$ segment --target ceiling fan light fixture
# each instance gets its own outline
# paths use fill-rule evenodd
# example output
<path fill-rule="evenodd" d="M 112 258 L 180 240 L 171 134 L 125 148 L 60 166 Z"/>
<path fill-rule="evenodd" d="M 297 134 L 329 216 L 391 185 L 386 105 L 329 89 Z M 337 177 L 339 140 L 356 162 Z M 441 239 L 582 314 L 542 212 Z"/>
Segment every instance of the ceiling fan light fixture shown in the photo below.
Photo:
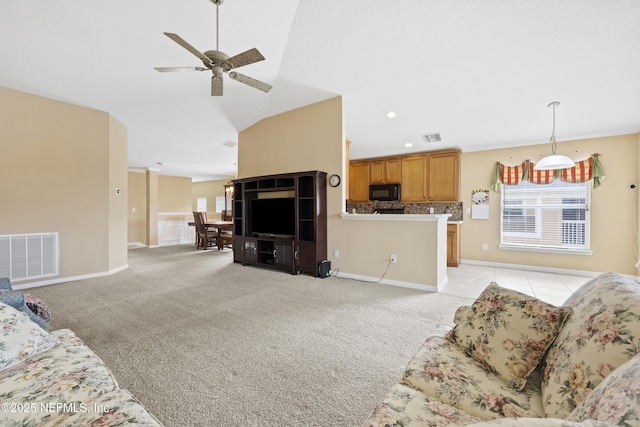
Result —
<path fill-rule="evenodd" d="M 157 71 L 162 72 L 191 71 L 204 71 L 211 70 L 212 74 L 211 92 L 211 96 L 223 96 L 223 73 L 228 73 L 232 79 L 266 93 L 270 91 L 273 86 L 248 76 L 236 72 L 231 70 L 261 61 L 265 59 L 263 55 L 255 48 L 250 49 L 246 51 L 231 57 L 219 50 L 219 7 L 225 0 L 210 0 L 216 7 L 215 25 L 216 31 L 216 49 L 206 51 L 203 53 L 191 45 L 175 33 L 163 33 L 168 37 L 202 61 L 204 67 L 154 67 Z"/>
<path fill-rule="evenodd" d="M 552 145 L 552 154 L 543 158 L 535 164 L 535 170 L 554 170 L 575 167 L 575 162 L 567 156 L 556 154 L 556 150 L 555 123 L 555 108 L 561 103 L 557 101 L 554 101 L 548 104 L 548 108 L 553 108 L 553 128 L 550 142 Z"/>

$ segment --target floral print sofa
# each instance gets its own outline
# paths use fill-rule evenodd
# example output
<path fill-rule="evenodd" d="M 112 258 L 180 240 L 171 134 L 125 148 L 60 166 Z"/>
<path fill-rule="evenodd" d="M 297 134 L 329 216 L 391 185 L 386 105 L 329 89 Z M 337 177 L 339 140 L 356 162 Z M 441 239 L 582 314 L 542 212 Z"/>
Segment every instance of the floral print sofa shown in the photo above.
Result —
<path fill-rule="evenodd" d="M 126 390 L 120 389 L 113 375 L 103 362 L 70 330 L 60 330 L 49 333 L 32 321 L 27 314 L 8 305 L 0 303 L 0 425 L 5 427 L 20 426 L 161 426 L 159 422 L 150 414 Z"/>
<path fill-rule="evenodd" d="M 428 338 L 406 368 L 399 382 L 395 384 L 365 422 L 362 427 L 426 427 L 466 425 L 483 426 L 558 426 L 567 427 L 588 426 L 597 427 L 614 425 L 640 426 L 640 294 L 640 282 L 631 277 L 613 273 L 604 273 L 590 280 L 570 296 L 563 306 L 557 307 L 491 283 L 472 305 L 458 308 L 454 319 L 455 327 L 441 330 Z"/>

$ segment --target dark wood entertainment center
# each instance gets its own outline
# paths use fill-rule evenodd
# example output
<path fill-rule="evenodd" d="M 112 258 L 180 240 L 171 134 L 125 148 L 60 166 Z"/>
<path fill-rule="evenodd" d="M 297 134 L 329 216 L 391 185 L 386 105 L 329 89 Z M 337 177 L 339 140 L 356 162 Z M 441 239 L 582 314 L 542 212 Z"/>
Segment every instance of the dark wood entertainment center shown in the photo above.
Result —
<path fill-rule="evenodd" d="M 318 265 L 327 258 L 327 236 L 326 173 L 319 171 L 300 172 L 238 179 L 233 181 L 234 189 L 234 208 L 233 212 L 234 228 L 234 262 L 239 262 L 245 265 L 255 265 L 282 270 L 295 274 L 305 273 L 318 276 Z M 294 214 L 286 213 L 281 216 L 294 219 L 290 234 L 271 234 L 266 230 L 252 230 L 252 225 L 258 224 L 258 220 L 252 220 L 252 215 L 263 215 L 274 222 L 274 228 L 288 227 L 290 224 L 278 224 L 278 212 L 260 212 L 258 204 L 252 208 L 253 199 L 294 199 Z M 261 228 L 268 222 L 261 218 Z"/>

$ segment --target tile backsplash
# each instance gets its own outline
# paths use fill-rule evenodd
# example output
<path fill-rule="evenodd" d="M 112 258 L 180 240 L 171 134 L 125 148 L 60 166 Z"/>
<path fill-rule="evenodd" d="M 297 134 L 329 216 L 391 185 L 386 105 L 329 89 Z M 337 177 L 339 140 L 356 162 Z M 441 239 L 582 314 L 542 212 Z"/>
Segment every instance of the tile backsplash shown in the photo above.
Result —
<path fill-rule="evenodd" d="M 353 213 L 355 208 L 355 213 L 360 214 L 372 214 L 381 209 L 404 209 L 404 214 L 430 214 L 430 208 L 434 209 L 434 214 L 452 214 L 448 221 L 463 221 L 463 202 L 437 203 L 412 203 L 395 201 L 393 202 L 352 203 L 347 203 L 347 212 Z"/>

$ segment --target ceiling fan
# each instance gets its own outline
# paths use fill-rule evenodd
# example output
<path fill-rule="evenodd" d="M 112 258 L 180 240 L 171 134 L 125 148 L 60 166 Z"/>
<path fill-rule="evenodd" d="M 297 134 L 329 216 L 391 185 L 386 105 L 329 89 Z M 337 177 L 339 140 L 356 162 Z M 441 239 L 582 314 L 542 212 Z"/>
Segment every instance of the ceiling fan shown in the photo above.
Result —
<path fill-rule="evenodd" d="M 216 49 L 207 51 L 202 53 L 176 34 L 165 32 L 164 34 L 168 37 L 197 57 L 202 60 L 204 67 L 154 67 L 157 71 L 162 72 L 203 71 L 211 70 L 213 75 L 211 82 L 211 96 L 223 96 L 223 73 L 228 74 L 230 78 L 267 93 L 271 90 L 272 86 L 263 82 L 232 70 L 247 65 L 264 60 L 265 59 L 257 49 L 253 48 L 237 55 L 230 57 L 218 49 L 218 8 L 225 0 L 209 0 L 216 5 Z"/>

